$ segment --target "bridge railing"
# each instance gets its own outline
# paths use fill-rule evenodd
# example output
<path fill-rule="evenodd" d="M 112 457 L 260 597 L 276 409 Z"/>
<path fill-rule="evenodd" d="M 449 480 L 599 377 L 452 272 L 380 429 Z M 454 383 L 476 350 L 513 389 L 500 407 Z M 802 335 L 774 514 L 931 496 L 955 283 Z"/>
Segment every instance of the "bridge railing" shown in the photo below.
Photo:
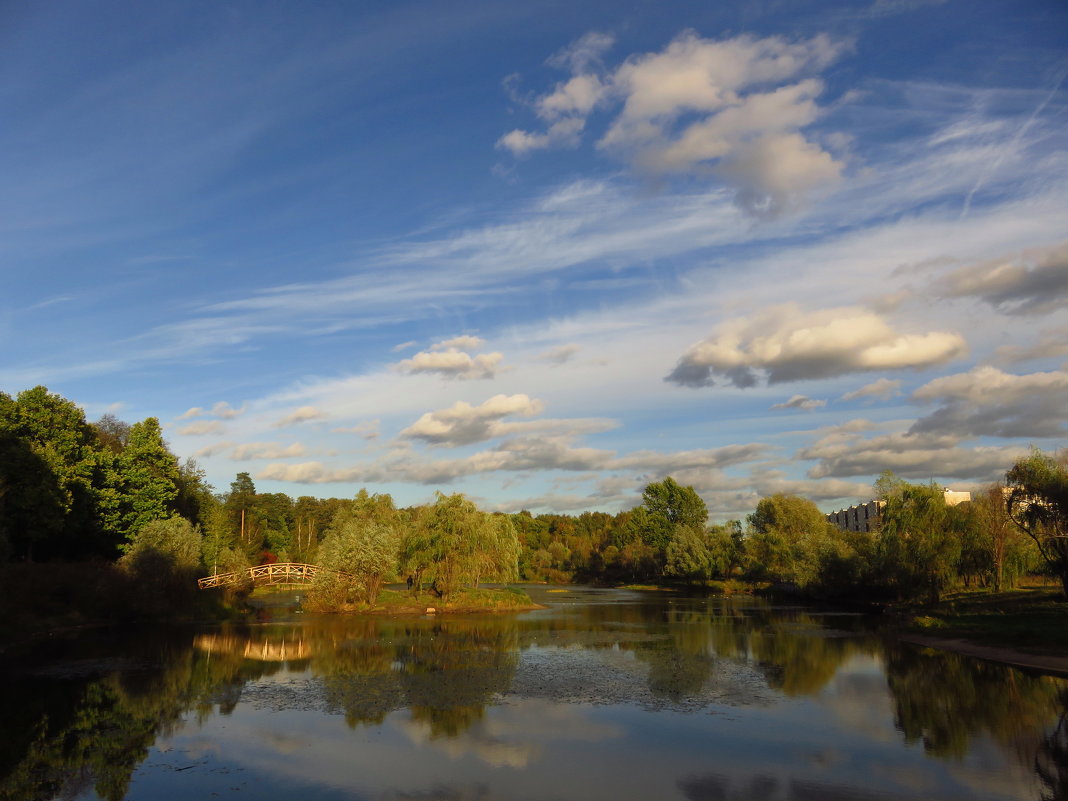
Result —
<path fill-rule="evenodd" d="M 257 582 L 273 584 L 310 583 L 322 568 L 316 565 L 286 562 L 255 566 L 241 571 L 222 573 L 198 579 L 198 588 L 203 589 L 232 585 L 242 583 L 247 579 Z"/>

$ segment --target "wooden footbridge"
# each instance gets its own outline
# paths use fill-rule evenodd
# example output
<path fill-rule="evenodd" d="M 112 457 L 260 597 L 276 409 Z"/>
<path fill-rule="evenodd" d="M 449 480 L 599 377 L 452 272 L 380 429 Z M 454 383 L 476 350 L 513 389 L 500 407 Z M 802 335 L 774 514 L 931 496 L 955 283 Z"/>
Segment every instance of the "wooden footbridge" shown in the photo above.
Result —
<path fill-rule="evenodd" d="M 269 584 L 308 584 L 325 568 L 316 565 L 286 562 L 261 565 L 238 571 L 218 574 L 198 579 L 198 587 L 202 589 L 242 584 L 249 580 L 254 583 Z"/>

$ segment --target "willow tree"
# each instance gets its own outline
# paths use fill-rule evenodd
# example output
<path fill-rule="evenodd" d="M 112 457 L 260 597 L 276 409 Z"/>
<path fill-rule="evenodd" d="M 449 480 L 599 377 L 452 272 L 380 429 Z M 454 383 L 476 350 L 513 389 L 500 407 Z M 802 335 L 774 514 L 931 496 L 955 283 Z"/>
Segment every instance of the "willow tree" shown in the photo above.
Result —
<path fill-rule="evenodd" d="M 328 570 L 320 572 L 316 579 L 315 592 L 324 598 L 329 597 L 329 605 L 334 606 L 353 601 L 361 601 L 372 606 L 376 603 L 383 584 L 396 573 L 400 543 L 399 515 L 389 495 L 369 494 L 362 488 L 352 503 L 340 508 L 319 549 L 319 564 Z"/>
<path fill-rule="evenodd" d="M 482 579 L 512 580 L 516 576 L 520 546 L 515 528 L 507 517 L 486 515 L 461 494 L 445 495 L 439 492 L 434 504 L 420 512 L 406 533 L 401 546 L 401 568 L 413 576 L 417 585 L 428 584 L 446 599 L 465 585 L 475 586 Z"/>
<path fill-rule="evenodd" d="M 961 549 L 961 541 L 945 501 L 943 490 L 935 485 L 902 484 L 886 497 L 877 545 L 881 570 L 900 594 L 909 597 L 923 597 L 930 602 L 937 602 L 946 588 L 956 579 Z"/>
<path fill-rule="evenodd" d="M 1035 449 L 1026 457 L 1019 460 L 1007 473 L 1006 485 L 1009 489 L 1007 504 L 1008 512 L 1013 521 L 1034 541 L 1051 572 L 1060 579 L 1064 593 L 1068 598 L 1068 449 L 1054 456 Z"/>

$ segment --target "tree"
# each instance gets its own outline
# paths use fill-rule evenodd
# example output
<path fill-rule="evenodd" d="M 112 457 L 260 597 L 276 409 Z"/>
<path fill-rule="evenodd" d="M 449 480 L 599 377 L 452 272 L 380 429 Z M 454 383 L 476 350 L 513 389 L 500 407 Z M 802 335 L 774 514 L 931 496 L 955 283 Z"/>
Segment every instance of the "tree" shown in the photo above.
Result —
<path fill-rule="evenodd" d="M 259 551 L 262 543 L 262 531 L 257 532 L 253 515 L 257 494 L 252 478 L 248 472 L 239 472 L 232 483 L 225 504 L 229 516 L 231 528 L 236 533 L 238 544 L 248 555 L 253 555 Z"/>
<path fill-rule="evenodd" d="M 627 539 L 630 543 L 636 539 L 651 550 L 657 571 L 663 571 L 668 547 L 678 527 L 703 530 L 709 516 L 705 503 L 691 486 L 682 487 L 670 476 L 659 482 L 653 482 L 644 487 L 642 504 L 634 510 L 628 524 L 631 534 Z"/>
<path fill-rule="evenodd" d="M 708 537 L 709 548 L 713 566 L 723 577 L 728 579 L 732 577 L 736 569 L 744 567 L 746 556 L 744 533 L 741 522 L 737 520 L 731 520 L 724 524 L 711 527 Z"/>
<path fill-rule="evenodd" d="M 690 581 L 704 581 L 712 577 L 714 566 L 713 558 L 707 536 L 703 531 L 687 526 L 676 526 L 666 552 L 665 574 Z"/>
<path fill-rule="evenodd" d="M 152 520 L 135 532 L 125 547 L 126 552 L 119 563 L 133 578 L 138 587 L 139 611 L 153 610 L 158 613 L 180 608 L 183 600 L 188 601 L 196 591 L 194 579 L 201 565 L 201 544 L 199 531 L 185 518 L 175 515 L 166 519 Z"/>
<path fill-rule="evenodd" d="M 40 520 L 24 519 L 25 529 L 16 537 L 22 541 L 19 549 L 27 559 L 37 556 L 75 558 L 107 550 L 101 542 L 99 521 L 96 512 L 97 493 L 94 484 L 99 446 L 93 430 L 85 420 L 82 410 L 72 402 L 38 386 L 20 393 L 14 401 L 7 395 L 0 396 L 0 429 L 20 460 L 42 479 L 39 490 L 35 479 L 10 475 L 15 469 L 13 465 L 7 466 L 6 493 L 27 493 L 21 498 L 7 501 L 25 512 L 37 507 L 45 514 Z M 55 511 L 62 517 L 58 522 L 55 517 Z"/>
<path fill-rule="evenodd" d="M 779 493 L 760 499 L 754 513 L 748 517 L 750 531 L 747 540 L 747 547 L 754 571 L 774 580 L 794 582 L 803 587 L 817 582 L 820 574 L 820 557 L 831 535 L 825 516 L 812 501 L 793 495 Z"/>
<path fill-rule="evenodd" d="M 924 485 L 904 484 L 885 499 L 877 546 L 882 570 L 901 594 L 910 597 L 925 597 L 931 603 L 937 602 L 945 588 L 956 578 L 961 549 L 961 541 L 945 502 L 943 490 L 934 484 Z"/>
<path fill-rule="evenodd" d="M 123 479 L 128 507 L 125 524 L 128 539 L 152 521 L 167 519 L 175 510 L 175 502 L 178 496 L 181 479 L 177 458 L 170 451 L 162 436 L 162 431 L 157 418 L 150 417 L 130 427 L 125 447 L 119 455 L 117 465 Z"/>
<path fill-rule="evenodd" d="M 375 604 L 385 578 L 396 570 L 398 546 L 398 537 L 395 529 L 381 522 L 349 516 L 327 535 L 320 549 L 320 565 L 332 571 L 334 575 L 319 573 L 323 578 L 322 583 L 317 579 L 317 584 L 331 584 L 335 593 L 342 584 L 346 594 L 351 594 L 371 606 Z"/>
<path fill-rule="evenodd" d="M 1068 450 L 1054 456 L 1035 449 L 1026 457 L 1019 460 L 1006 474 L 1006 484 L 1009 489 L 1007 507 L 1009 515 L 1016 525 L 1032 539 L 1049 568 L 1061 581 L 1064 593 L 1068 598 Z"/>

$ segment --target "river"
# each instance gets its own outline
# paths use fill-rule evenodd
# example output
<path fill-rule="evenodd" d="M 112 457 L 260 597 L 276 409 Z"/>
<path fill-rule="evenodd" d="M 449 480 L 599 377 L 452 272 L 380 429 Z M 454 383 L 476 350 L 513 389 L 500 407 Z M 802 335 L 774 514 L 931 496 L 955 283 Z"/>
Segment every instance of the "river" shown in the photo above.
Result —
<path fill-rule="evenodd" d="M 398 801 L 605 800 L 796 801 L 987 799 L 1018 801 L 1068 798 L 1068 681 L 892 641 L 864 616 L 741 598 L 702 598 L 579 587 L 533 587 L 530 594 L 547 609 L 517 614 L 397 618 L 306 615 L 287 603 L 262 610 L 256 623 L 143 631 L 96 631 L 77 637 L 54 637 L 3 663 L 4 733 L 0 747 L 0 799 L 37 799 L 357 799 Z"/>

